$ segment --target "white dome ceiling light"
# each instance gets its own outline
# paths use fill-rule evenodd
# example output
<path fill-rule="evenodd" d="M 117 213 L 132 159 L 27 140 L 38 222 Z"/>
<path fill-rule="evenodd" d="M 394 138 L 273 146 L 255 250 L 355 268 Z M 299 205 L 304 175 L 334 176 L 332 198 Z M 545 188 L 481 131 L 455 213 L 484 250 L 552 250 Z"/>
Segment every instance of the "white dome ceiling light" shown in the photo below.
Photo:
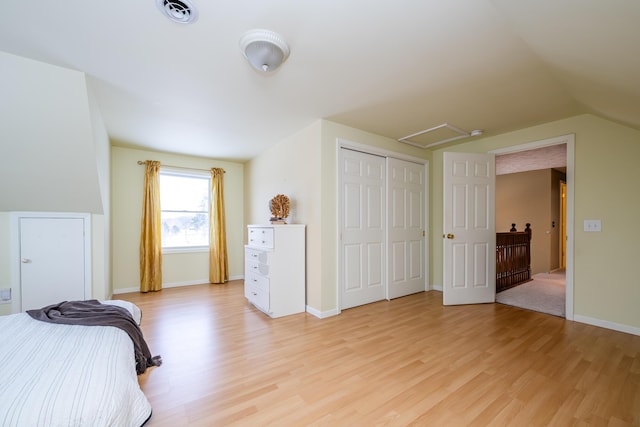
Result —
<path fill-rule="evenodd" d="M 169 19 L 177 23 L 186 24 L 195 22 L 199 16 L 197 11 L 189 0 L 156 0 L 156 4 L 159 10 Z"/>
<path fill-rule="evenodd" d="M 279 34 L 268 30 L 257 29 L 249 31 L 242 36 L 240 40 L 240 47 L 243 54 L 254 68 L 260 72 L 269 73 L 275 71 L 289 56 L 290 50 L 287 44 Z"/>

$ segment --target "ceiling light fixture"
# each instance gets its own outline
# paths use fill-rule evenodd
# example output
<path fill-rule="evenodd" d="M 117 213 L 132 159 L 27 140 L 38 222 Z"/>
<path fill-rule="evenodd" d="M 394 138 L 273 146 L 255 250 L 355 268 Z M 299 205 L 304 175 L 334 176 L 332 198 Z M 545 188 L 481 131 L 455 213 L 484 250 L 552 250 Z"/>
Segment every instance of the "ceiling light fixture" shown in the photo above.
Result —
<path fill-rule="evenodd" d="M 261 72 L 268 73 L 275 71 L 289 56 L 290 50 L 287 44 L 280 35 L 272 31 L 259 29 L 249 31 L 242 36 L 239 43 L 242 52 L 245 57 L 255 69 Z"/>
<path fill-rule="evenodd" d="M 198 17 L 198 13 L 189 0 L 156 0 L 156 4 L 158 8 L 166 17 L 172 21 L 183 24 L 194 23 Z"/>

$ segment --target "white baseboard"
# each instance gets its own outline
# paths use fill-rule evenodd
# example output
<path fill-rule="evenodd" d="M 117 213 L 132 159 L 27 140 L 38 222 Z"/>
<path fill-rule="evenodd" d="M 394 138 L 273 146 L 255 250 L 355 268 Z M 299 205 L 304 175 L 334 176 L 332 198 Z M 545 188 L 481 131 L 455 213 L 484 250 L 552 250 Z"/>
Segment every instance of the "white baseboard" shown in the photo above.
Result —
<path fill-rule="evenodd" d="M 575 314 L 573 319 L 574 321 L 587 324 L 617 331 L 635 335 L 640 336 L 640 328 L 631 326 L 589 317 Z"/>
<path fill-rule="evenodd" d="M 122 288 L 118 289 L 114 289 L 112 295 L 128 293 L 137 292 L 139 292 L 140 289 L 139 286 L 138 287 Z"/>
<path fill-rule="evenodd" d="M 431 290 L 441 291 L 442 293 L 443 289 L 442 285 L 433 284 L 430 289 Z"/>
<path fill-rule="evenodd" d="M 183 282 L 163 283 L 161 288 L 170 288 L 186 286 L 200 285 L 209 283 L 209 278 L 191 281 Z M 138 285 L 137 287 L 133 287 L 116 289 L 113 291 L 113 295 L 118 294 L 128 293 L 135 292 L 139 292 L 140 289 Z M 230 276 L 229 281 L 241 280 L 245 277 L 241 275 L 242 276 Z"/>
<path fill-rule="evenodd" d="M 306 307 L 306 311 L 311 314 L 321 319 L 334 316 L 340 314 L 340 310 L 336 309 L 325 311 L 323 312 L 315 309 L 307 305 Z"/>

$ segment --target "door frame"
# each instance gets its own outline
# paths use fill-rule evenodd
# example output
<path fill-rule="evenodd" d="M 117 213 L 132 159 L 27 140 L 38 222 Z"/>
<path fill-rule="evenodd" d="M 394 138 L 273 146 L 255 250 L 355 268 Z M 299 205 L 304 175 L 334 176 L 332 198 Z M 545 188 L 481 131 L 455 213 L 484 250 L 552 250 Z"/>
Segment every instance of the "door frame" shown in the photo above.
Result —
<path fill-rule="evenodd" d="M 337 200 L 336 207 L 336 298 L 336 310 L 330 315 L 340 314 L 342 310 L 341 305 L 341 279 L 343 272 L 343 268 L 341 258 L 341 240 L 342 224 L 341 217 L 342 201 L 340 196 L 341 190 L 340 151 L 342 148 L 358 151 L 363 153 L 385 157 L 389 157 L 412 162 L 424 165 L 425 177 L 424 223 L 425 225 L 424 253 L 425 271 L 425 291 L 430 289 L 430 278 L 429 251 L 431 238 L 429 231 L 429 160 L 396 152 L 391 150 L 376 147 L 356 142 L 341 138 L 336 138 L 335 165 L 336 163 L 336 196 Z M 384 234 L 385 262 L 387 262 L 387 249 L 388 238 L 386 229 Z M 385 269 L 384 285 L 385 289 L 385 294 L 388 299 L 388 274 Z M 384 227 L 388 227 L 387 223 Z"/>
<path fill-rule="evenodd" d="M 10 285 L 12 290 L 11 301 L 12 313 L 18 313 L 22 311 L 21 285 L 20 234 L 20 219 L 26 218 L 82 219 L 84 227 L 84 286 L 85 298 L 89 298 L 92 294 L 91 247 L 91 215 L 84 213 L 35 212 L 10 212 Z"/>
<path fill-rule="evenodd" d="M 538 148 L 555 145 L 566 144 L 566 157 L 567 162 L 566 171 L 566 185 L 567 189 L 566 206 L 566 261 L 565 318 L 568 320 L 574 320 L 574 209 L 575 185 L 575 134 L 569 134 L 560 136 L 507 147 L 490 151 L 488 152 L 497 155 L 526 151 Z"/>

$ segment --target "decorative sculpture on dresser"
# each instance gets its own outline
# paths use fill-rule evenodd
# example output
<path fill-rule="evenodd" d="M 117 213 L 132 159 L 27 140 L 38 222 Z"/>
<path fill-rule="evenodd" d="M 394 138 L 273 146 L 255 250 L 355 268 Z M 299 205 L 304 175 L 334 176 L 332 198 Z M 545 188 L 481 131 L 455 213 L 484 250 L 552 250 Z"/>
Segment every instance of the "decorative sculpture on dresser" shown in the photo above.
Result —
<path fill-rule="evenodd" d="M 274 198 L 270 200 L 269 205 L 271 212 L 272 216 L 270 220 L 272 224 L 286 224 L 285 219 L 289 216 L 290 206 L 290 201 L 287 196 L 282 194 L 277 194 Z"/>

